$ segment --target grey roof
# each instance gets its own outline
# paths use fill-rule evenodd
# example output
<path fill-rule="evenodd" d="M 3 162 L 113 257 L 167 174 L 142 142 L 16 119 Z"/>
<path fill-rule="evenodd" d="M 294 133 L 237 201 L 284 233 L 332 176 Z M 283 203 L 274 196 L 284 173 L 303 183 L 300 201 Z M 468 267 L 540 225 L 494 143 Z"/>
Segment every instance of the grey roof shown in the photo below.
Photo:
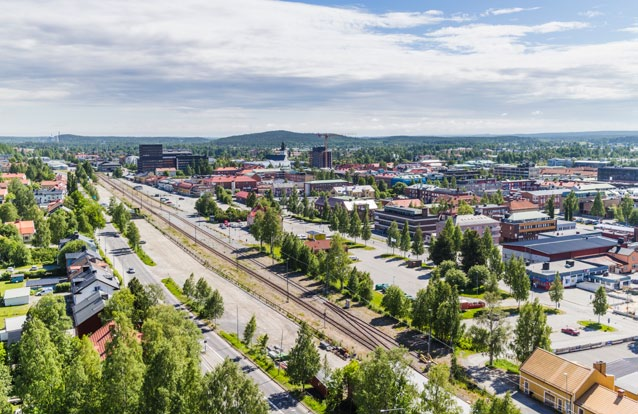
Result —
<path fill-rule="evenodd" d="M 625 358 L 617 360 L 607 364 L 607 375 L 615 375 L 615 385 L 623 389 L 625 389 L 633 393 L 638 393 L 638 357 L 631 358 Z"/>
<path fill-rule="evenodd" d="M 103 297 L 101 292 L 96 291 L 85 299 L 85 300 L 73 306 L 73 316 L 76 326 L 79 325 L 87 320 L 104 309 L 106 301 Z"/>
<path fill-rule="evenodd" d="M 7 332 L 14 331 L 21 331 L 24 323 L 26 322 L 27 316 L 28 315 L 21 315 L 23 316 L 18 316 L 5 319 L 5 329 Z"/>
<path fill-rule="evenodd" d="M 5 291 L 4 295 L 4 299 L 10 299 L 24 297 L 29 297 L 30 295 L 30 288 L 26 287 L 22 287 L 22 288 L 9 289 Z"/>
<path fill-rule="evenodd" d="M 73 279 L 74 283 L 71 291 L 75 294 L 80 292 L 89 286 L 98 281 L 103 283 L 116 289 L 120 287 L 118 281 L 113 274 L 100 268 L 96 268 L 92 270 L 88 270 L 77 275 Z"/>
<path fill-rule="evenodd" d="M 610 248 L 617 245 L 617 241 L 607 238 L 598 236 L 592 237 L 577 235 L 572 236 L 548 238 L 533 240 L 529 240 L 502 244 L 504 249 L 511 247 L 524 247 L 528 249 L 547 254 L 556 254 L 594 248 L 603 247 Z"/>

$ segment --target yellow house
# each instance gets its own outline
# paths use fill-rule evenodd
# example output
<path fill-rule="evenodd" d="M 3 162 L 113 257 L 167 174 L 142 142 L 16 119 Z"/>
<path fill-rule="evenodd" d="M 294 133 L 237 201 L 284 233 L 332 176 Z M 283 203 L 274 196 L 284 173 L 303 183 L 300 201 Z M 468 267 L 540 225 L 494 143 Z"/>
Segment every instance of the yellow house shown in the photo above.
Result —
<path fill-rule="evenodd" d="M 614 387 L 614 376 L 606 374 L 606 363 L 601 361 L 597 362 L 590 368 L 567 360 L 548 351 L 539 348 L 523 363 L 520 369 L 519 387 L 521 391 L 555 409 L 560 412 L 571 414 L 638 414 L 638 402 L 625 395 L 625 391 Z"/>

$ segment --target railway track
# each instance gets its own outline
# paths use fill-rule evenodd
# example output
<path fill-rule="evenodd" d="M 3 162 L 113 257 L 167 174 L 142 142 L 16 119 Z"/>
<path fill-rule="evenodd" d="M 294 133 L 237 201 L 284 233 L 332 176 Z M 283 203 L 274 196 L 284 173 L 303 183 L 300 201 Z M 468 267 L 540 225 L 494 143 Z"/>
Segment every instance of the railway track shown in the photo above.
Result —
<path fill-rule="evenodd" d="M 319 319 L 335 328 L 369 350 L 373 350 L 379 347 L 389 349 L 400 346 L 393 337 L 378 329 L 348 312 L 339 306 L 319 296 L 313 295 L 311 290 L 293 281 L 287 280 L 291 291 L 286 286 L 274 281 L 242 263 L 242 261 L 249 261 L 256 264 L 278 278 L 282 281 L 287 278 L 269 271 L 266 265 L 254 259 L 241 256 L 233 257 L 224 252 L 224 249 L 231 253 L 236 252 L 236 248 L 232 245 L 213 233 L 174 213 L 170 214 L 170 210 L 164 209 L 159 201 L 137 192 L 127 185 L 115 182 L 111 179 L 102 175 L 100 183 L 116 191 L 135 204 L 139 203 L 141 208 L 205 250 L 220 259 L 247 274 L 274 291 L 285 297 L 289 297 L 291 301 Z M 206 244 L 204 238 L 207 238 L 214 243 Z M 418 358 L 415 352 L 411 352 L 413 357 Z M 319 297 L 319 301 L 311 299 Z M 141 201 L 144 196 L 145 202 Z M 316 302 L 320 303 L 318 308 Z"/>

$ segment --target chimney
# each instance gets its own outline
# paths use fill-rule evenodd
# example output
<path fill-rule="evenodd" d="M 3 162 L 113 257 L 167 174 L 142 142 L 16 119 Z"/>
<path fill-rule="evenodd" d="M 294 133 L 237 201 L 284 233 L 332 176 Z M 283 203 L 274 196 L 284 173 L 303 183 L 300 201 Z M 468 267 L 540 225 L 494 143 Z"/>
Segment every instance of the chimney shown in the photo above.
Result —
<path fill-rule="evenodd" d="M 624 392 L 625 392 L 624 390 L 619 388 L 618 390 L 617 388 L 617 397 L 622 399 L 624 396 Z"/>
<path fill-rule="evenodd" d="M 593 368 L 601 373 L 601 374 L 606 375 L 606 363 L 603 361 L 597 361 L 593 363 Z"/>

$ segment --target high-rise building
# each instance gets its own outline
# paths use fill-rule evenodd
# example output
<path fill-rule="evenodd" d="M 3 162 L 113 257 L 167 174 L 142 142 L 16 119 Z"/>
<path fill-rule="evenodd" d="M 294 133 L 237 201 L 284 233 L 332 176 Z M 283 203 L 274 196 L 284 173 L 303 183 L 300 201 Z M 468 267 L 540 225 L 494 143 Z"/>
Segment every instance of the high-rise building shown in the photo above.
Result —
<path fill-rule="evenodd" d="M 206 155 L 193 155 L 191 151 L 179 150 L 171 150 L 163 151 L 163 144 L 140 144 L 139 149 L 138 172 L 153 172 L 158 168 L 174 168 L 186 171 L 188 166 L 194 167 L 196 163 L 206 161 Z"/>
<path fill-rule="evenodd" d="M 332 169 L 332 150 L 327 149 L 324 145 L 319 147 L 313 147 L 311 154 L 311 166 L 314 168 L 325 168 Z"/>

